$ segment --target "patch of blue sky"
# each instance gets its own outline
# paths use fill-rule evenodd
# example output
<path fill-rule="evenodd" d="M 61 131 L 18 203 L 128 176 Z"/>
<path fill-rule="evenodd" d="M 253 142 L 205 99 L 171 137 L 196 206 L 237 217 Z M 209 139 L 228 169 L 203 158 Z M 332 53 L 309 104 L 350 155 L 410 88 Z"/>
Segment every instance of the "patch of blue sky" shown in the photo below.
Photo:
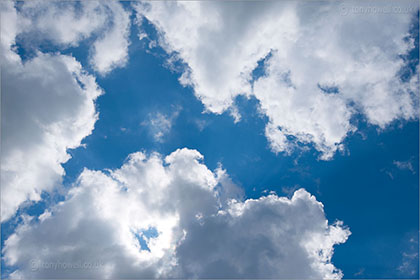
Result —
<path fill-rule="evenodd" d="M 252 71 L 251 76 L 251 82 L 253 82 L 257 80 L 257 79 L 266 75 L 265 71 L 267 63 L 270 59 L 272 56 L 272 51 L 270 51 L 265 57 L 257 62 L 257 67 Z"/>
<path fill-rule="evenodd" d="M 148 245 L 149 240 L 155 238 L 159 235 L 156 229 L 157 228 L 150 228 L 146 229 L 134 234 L 136 238 L 139 243 L 140 250 L 143 250 L 150 251 L 150 249 Z"/>
<path fill-rule="evenodd" d="M 322 91 L 327 94 L 335 94 L 339 93 L 339 87 L 335 85 L 324 85 L 318 84 L 318 88 Z"/>

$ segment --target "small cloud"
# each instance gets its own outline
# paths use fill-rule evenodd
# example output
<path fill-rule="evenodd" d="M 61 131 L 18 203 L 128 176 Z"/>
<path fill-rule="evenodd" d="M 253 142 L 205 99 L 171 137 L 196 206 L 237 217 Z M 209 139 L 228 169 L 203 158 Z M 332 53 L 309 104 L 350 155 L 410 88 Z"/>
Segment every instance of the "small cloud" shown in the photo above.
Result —
<path fill-rule="evenodd" d="M 199 119 L 195 120 L 195 123 L 201 133 L 208 125 L 208 122 L 205 120 L 204 120 Z"/>
<path fill-rule="evenodd" d="M 364 274 L 365 270 L 365 268 L 360 268 L 359 271 L 354 274 L 354 276 L 362 276 Z"/>
<path fill-rule="evenodd" d="M 149 118 L 148 120 L 141 123 L 141 125 L 148 126 L 149 130 L 153 137 L 155 141 L 162 143 L 166 139 L 164 139 L 166 135 L 170 132 L 171 128 L 172 128 L 173 122 L 178 116 L 181 109 L 177 108 L 171 115 L 166 115 L 159 112 L 153 114 L 149 114 Z"/>
<path fill-rule="evenodd" d="M 139 40 L 142 40 L 148 38 L 148 37 L 147 33 L 140 31 L 138 35 Z"/>
<path fill-rule="evenodd" d="M 157 47 L 157 42 L 155 40 L 151 40 L 148 45 L 149 49 L 152 49 Z"/>
<path fill-rule="evenodd" d="M 281 189 L 282 193 L 286 194 L 288 197 L 292 197 L 295 191 L 301 187 L 298 185 L 294 185 L 296 186 L 283 186 Z"/>
<path fill-rule="evenodd" d="M 394 160 L 393 163 L 398 169 L 403 170 L 408 170 L 415 174 L 415 169 L 414 171 L 413 165 L 411 159 L 410 160 L 404 161 L 398 161 Z"/>
<path fill-rule="evenodd" d="M 393 176 L 392 172 L 388 171 L 383 171 L 392 179 L 390 180 L 394 180 L 394 174 Z"/>
<path fill-rule="evenodd" d="M 418 273 L 419 269 L 419 247 L 418 236 L 414 234 L 410 234 L 412 235 L 406 239 L 406 242 L 405 249 L 402 253 L 401 260 L 401 262 L 397 269 L 402 275 L 412 277 L 416 275 Z"/>
<path fill-rule="evenodd" d="M 394 180 L 397 176 L 398 178 L 398 171 L 409 171 L 413 174 L 416 174 L 416 169 L 414 164 L 413 163 L 414 159 L 413 157 L 408 160 L 404 161 L 393 160 L 392 165 L 394 165 L 390 168 L 383 168 L 379 171 L 383 172 L 389 176 L 391 180 Z"/>
<path fill-rule="evenodd" d="M 403 259 L 402 263 L 398 268 L 399 271 L 405 275 L 410 275 L 410 276 L 414 275 L 418 272 L 418 268 L 416 265 L 418 262 L 418 257 L 419 257 L 418 253 L 409 253 L 403 252 Z"/>
<path fill-rule="evenodd" d="M 238 108 L 236 106 L 232 106 L 229 110 L 230 115 L 233 117 L 234 121 L 235 124 L 239 122 L 241 119 L 241 114 L 239 112 Z"/>

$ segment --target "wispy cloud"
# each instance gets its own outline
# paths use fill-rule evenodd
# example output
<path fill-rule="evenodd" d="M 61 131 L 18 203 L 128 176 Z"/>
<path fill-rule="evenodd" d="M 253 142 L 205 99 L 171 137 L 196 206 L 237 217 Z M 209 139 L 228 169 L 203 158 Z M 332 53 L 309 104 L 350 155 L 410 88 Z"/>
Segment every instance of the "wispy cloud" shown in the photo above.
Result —
<path fill-rule="evenodd" d="M 408 238 L 408 245 L 404 252 L 402 252 L 402 256 L 401 263 L 398 267 L 398 271 L 404 275 L 404 276 L 408 276 L 411 277 L 417 274 L 419 270 L 419 246 L 418 235 L 414 234 L 412 236 Z"/>
<path fill-rule="evenodd" d="M 413 165 L 411 159 L 410 160 L 404 161 L 400 161 L 394 160 L 393 163 L 398 169 L 403 170 L 408 170 L 415 174 L 415 169 L 414 171 Z"/>
<path fill-rule="evenodd" d="M 165 141 L 165 136 L 169 134 L 173 125 L 173 123 L 179 115 L 181 108 L 177 107 L 173 113 L 169 114 L 164 114 L 160 112 L 157 112 L 149 114 L 148 120 L 142 122 L 141 125 L 147 126 L 150 133 L 154 139 L 156 141 L 161 143 Z"/>

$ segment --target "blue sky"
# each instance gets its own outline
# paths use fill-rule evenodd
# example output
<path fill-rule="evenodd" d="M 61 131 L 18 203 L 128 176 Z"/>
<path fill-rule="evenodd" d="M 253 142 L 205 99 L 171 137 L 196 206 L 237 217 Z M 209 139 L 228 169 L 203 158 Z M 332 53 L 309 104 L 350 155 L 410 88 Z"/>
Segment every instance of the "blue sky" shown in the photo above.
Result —
<path fill-rule="evenodd" d="M 179 80 L 185 69 L 196 63 L 187 59 L 181 48 L 175 64 L 167 63 L 172 57 L 166 48 L 159 45 L 159 31 L 152 22 L 156 19 L 151 14 L 141 25 L 131 24 L 128 37 L 129 44 L 126 63 L 102 75 L 91 62 L 93 42 L 99 37 L 95 35 L 79 41 L 77 46 L 57 46 L 50 38 L 39 44 L 24 32 L 16 38 L 17 53 L 24 63 L 43 53 L 58 53 L 74 57 L 88 73 L 96 77 L 96 84 L 105 92 L 96 99 L 95 106 L 99 116 L 91 133 L 82 139 L 79 147 L 66 149 L 71 158 L 61 163 L 66 173 L 54 188 L 42 192 L 42 199 L 37 202 L 25 202 L 9 220 L 2 222 L 2 248 L 6 247 L 6 241 L 24 222 L 23 214 L 38 216 L 61 201 L 68 201 L 66 193 L 78 185 L 78 177 L 86 170 L 117 170 L 127 163 L 127 155 L 140 151 L 150 156 L 155 152 L 165 156 L 180 148 L 195 149 L 204 157 L 203 164 L 213 172 L 222 166 L 234 184 L 244 191 L 243 200 L 265 196 L 271 191 L 280 196 L 291 198 L 297 189 L 303 188 L 323 204 L 325 217 L 331 224 L 339 219 L 352 233 L 345 242 L 334 247 L 331 263 L 343 272 L 345 278 L 418 278 L 419 188 L 419 124 L 416 110 L 415 117 L 397 117 L 383 124 L 365 113 L 355 112 L 349 121 L 356 129 L 348 132 L 341 142 L 343 150 L 333 150 L 333 156 L 327 160 L 320 158 L 326 151 L 323 142 L 301 140 L 301 132 L 289 129 L 288 142 L 297 144 L 290 152 L 273 150 L 264 129 L 275 117 L 261 110 L 261 98 L 256 94 L 233 96 L 233 106 L 219 114 L 208 109 L 210 105 L 196 97 L 198 79 L 195 85 L 183 86 Z M 415 76 L 418 65 L 418 19 L 409 27 L 414 47 L 404 56 L 406 72 L 398 73 L 403 81 Z M 268 64 L 272 59 L 270 55 L 259 59 L 259 66 L 253 73 L 253 81 L 271 75 Z M 23 268 L 4 261 L 9 251 L 2 250 L 2 277 Z M 123 2 L 122 7 L 131 12 L 130 21 L 135 22 L 135 11 L 130 2 Z M 159 236 L 155 227 L 142 230 L 145 235 L 153 239 Z M 153 251 L 144 238 L 136 234 L 142 250 Z M 335 90 L 324 95 L 341 95 L 338 84 Z M 232 112 L 238 112 L 241 117 L 236 123 Z M 139 41 L 138 32 L 148 35 Z M 360 102 L 357 109 L 365 103 Z"/>

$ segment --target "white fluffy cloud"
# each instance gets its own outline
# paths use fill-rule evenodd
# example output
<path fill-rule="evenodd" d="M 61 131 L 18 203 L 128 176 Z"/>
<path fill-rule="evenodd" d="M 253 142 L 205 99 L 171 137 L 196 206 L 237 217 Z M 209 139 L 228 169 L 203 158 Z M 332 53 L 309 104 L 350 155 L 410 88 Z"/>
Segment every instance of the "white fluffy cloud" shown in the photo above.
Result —
<path fill-rule="evenodd" d="M 321 153 L 321 158 L 330 159 L 336 151 L 341 149 L 344 138 L 356 129 L 350 118 L 356 113 L 362 113 L 368 122 L 383 128 L 396 119 L 407 120 L 417 118 L 418 102 L 418 80 L 415 74 L 411 80 L 403 82 L 399 78 L 399 72 L 404 65 L 403 55 L 414 47 L 412 39 L 406 40 L 410 23 L 418 9 L 418 1 L 379 1 L 315 2 L 285 2 L 279 1 L 245 2 L 213 2 L 209 1 L 189 2 L 163 2 L 158 1 L 135 4 L 139 19 L 145 17 L 155 25 L 160 35 L 159 43 L 169 53 L 183 60 L 188 65 L 179 81 L 183 84 L 193 86 L 196 95 L 209 111 L 219 114 L 234 107 L 234 98 L 240 94 L 255 96 L 260 102 L 260 109 L 269 119 L 265 133 L 274 152 L 290 152 L 301 143 L 314 145 Z M 265 74 L 253 82 L 252 72 L 265 57 Z"/>
<path fill-rule="evenodd" d="M 323 205 L 303 189 L 296 191 L 291 199 L 274 195 L 243 201 L 240 189 L 233 184 L 224 170 L 220 168 L 212 172 L 202 162 L 202 156 L 196 150 L 182 149 L 174 152 L 163 159 L 159 154 L 146 155 L 140 152 L 132 154 L 120 169 L 105 172 L 84 170 L 64 201 L 41 215 L 38 221 L 29 217 L 6 241 L 3 253 L 6 264 L 20 267 L 10 276 L 28 278 L 73 278 L 96 277 L 104 278 L 187 277 L 212 278 L 216 277 L 265 278 L 339 278 L 343 275 L 331 263 L 334 245 L 345 242 L 350 232 L 339 222 L 329 226 L 323 210 Z"/>
<path fill-rule="evenodd" d="M 25 1 L 19 4 L 17 19 L 19 23 L 19 30 L 29 41 L 29 43 L 32 47 L 41 41 L 46 39 L 61 47 L 75 46 L 79 45 L 80 41 L 89 38 L 94 41 L 90 50 L 90 62 L 94 69 L 102 75 L 105 75 L 115 68 L 124 66 L 128 59 L 128 54 L 130 23 L 130 13 L 124 9 L 120 2 L 114 1 L 29 1 Z"/>
<path fill-rule="evenodd" d="M 101 6 L 97 2 L 91 1 L 86 1 L 80 2 L 80 7 L 77 7 L 74 3 L 65 1 L 51 1 L 47 3 L 44 1 L 27 1 L 20 3 L 18 11 L 21 32 L 32 33 L 32 39 L 38 38 L 51 40 L 54 44 L 77 46 L 81 40 L 85 39 L 91 36 L 93 32 L 97 31 L 105 25 L 106 21 L 106 11 L 105 6 Z"/>
<path fill-rule="evenodd" d="M 50 190 L 60 181 L 64 171 L 61 165 L 69 159 L 66 149 L 80 147 L 81 140 L 92 132 L 97 117 L 94 101 L 101 93 L 93 76 L 87 74 L 73 57 L 59 54 L 43 54 L 36 49 L 38 45 L 47 40 L 60 47 L 76 46 L 84 39 L 96 36 L 91 52 L 91 64 L 101 74 L 106 74 L 114 68 L 123 66 L 127 60 L 129 29 L 130 25 L 129 14 L 120 3 L 113 1 L 85 1 L 79 2 L 47 1 L 28 1 L 17 3 L 10 1 L 1 1 L 1 42 L 2 74 L 2 159 L 1 174 L 2 196 L 2 219 L 7 221 L 15 212 L 21 203 L 28 200 L 39 201 L 42 192 Z M 22 36 L 24 46 L 34 48 L 35 56 L 24 63 L 14 49 L 17 36 Z"/>
<path fill-rule="evenodd" d="M 1 123 L 2 127 L 1 144 L 2 155 L 1 174 L 1 208 L 2 220 L 8 220 L 15 212 L 21 203 L 27 200 L 39 201 L 42 191 L 50 190 L 60 181 L 64 171 L 61 165 L 69 159 L 66 149 L 79 147 L 83 138 L 92 132 L 97 116 L 95 109 L 94 101 L 102 92 L 98 87 L 94 78 L 83 71 L 81 65 L 71 56 L 37 53 L 35 57 L 23 63 L 20 58 L 11 48 L 20 27 L 17 20 L 17 15 L 12 2 L 1 2 L 2 16 L 1 28 L 2 40 L 0 57 L 2 61 L 2 94 Z"/>

